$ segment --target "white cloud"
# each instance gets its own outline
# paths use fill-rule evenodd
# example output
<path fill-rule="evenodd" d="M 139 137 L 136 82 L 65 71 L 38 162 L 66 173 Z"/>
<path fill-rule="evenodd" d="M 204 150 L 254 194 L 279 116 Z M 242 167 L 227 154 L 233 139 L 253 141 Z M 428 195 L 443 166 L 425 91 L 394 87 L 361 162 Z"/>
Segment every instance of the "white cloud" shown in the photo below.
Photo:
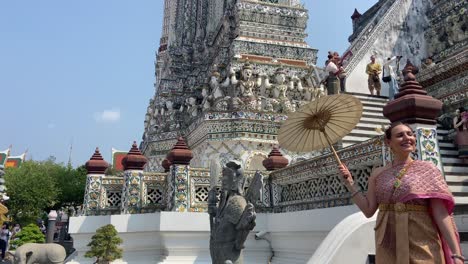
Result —
<path fill-rule="evenodd" d="M 118 109 L 113 109 L 109 110 L 105 110 L 101 112 L 95 112 L 94 114 L 94 118 L 96 121 L 97 122 L 104 122 L 108 123 L 117 122 L 120 120 L 120 110 Z"/>

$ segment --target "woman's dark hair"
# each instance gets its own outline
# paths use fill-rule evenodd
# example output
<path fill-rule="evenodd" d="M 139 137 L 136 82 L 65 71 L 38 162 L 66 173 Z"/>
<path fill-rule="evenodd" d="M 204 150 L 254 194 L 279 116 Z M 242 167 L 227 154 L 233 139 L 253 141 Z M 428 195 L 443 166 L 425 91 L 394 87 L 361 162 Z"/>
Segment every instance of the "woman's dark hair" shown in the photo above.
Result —
<path fill-rule="evenodd" d="M 395 126 L 402 125 L 406 126 L 412 130 L 412 129 L 408 124 L 398 121 L 392 123 L 391 124 L 385 131 L 385 135 L 386 139 L 391 139 L 391 132 Z"/>

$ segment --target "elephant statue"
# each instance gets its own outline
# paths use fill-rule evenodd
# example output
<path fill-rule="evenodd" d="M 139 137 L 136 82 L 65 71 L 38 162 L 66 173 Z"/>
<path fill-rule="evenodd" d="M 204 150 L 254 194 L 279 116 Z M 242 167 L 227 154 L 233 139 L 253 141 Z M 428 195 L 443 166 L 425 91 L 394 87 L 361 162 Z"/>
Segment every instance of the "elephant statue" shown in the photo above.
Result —
<path fill-rule="evenodd" d="M 14 260 L 14 264 L 35 264 L 33 263 L 42 264 L 63 264 L 66 257 L 66 252 L 63 246 L 53 243 L 42 244 L 32 243 L 27 243 L 17 248 L 15 253 Z"/>

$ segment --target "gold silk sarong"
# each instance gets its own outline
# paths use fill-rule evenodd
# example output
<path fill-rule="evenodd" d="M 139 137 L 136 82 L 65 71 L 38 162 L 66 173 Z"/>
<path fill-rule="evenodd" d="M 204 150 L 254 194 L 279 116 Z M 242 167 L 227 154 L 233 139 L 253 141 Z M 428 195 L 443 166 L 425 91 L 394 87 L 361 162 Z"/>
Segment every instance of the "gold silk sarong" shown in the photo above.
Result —
<path fill-rule="evenodd" d="M 406 164 L 397 164 L 385 168 L 376 178 L 376 200 L 380 207 L 376 224 L 376 263 L 380 264 L 393 263 L 397 264 L 444 263 L 450 264 L 454 262 L 450 257 L 452 253 L 446 242 L 441 236 L 433 219 L 430 206 L 432 198 L 442 201 L 449 215 L 453 215 L 454 199 L 439 169 L 430 162 L 415 160 L 408 168 L 401 180 L 400 186 L 395 188 L 395 180 Z M 454 225 L 456 236 L 458 234 Z"/>
<path fill-rule="evenodd" d="M 397 203 L 393 204 L 380 204 L 375 230 L 376 248 L 376 264 L 445 264 L 444 255 L 436 227 L 435 227 L 428 211 L 428 207 L 423 205 Z"/>

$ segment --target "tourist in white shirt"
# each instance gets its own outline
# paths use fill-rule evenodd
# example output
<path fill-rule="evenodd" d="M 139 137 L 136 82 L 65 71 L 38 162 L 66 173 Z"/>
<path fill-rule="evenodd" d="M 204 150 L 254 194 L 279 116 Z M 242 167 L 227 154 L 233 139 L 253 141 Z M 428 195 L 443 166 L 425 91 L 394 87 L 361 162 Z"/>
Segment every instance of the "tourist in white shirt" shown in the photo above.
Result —
<path fill-rule="evenodd" d="M 11 231 L 10 233 L 8 224 L 4 223 L 0 232 L 0 243 L 1 257 L 1 261 L 4 262 L 5 254 L 8 246 L 8 242 L 11 235 Z"/>
<path fill-rule="evenodd" d="M 382 77 L 390 77 L 390 81 L 388 82 L 389 86 L 389 100 L 393 100 L 395 96 L 398 92 L 399 90 L 397 78 L 394 67 L 390 64 L 393 64 L 396 60 L 397 64 L 397 69 L 395 70 L 398 70 L 398 66 L 401 56 L 394 56 L 391 58 L 387 58 L 387 60 L 383 65 L 384 76 Z"/>
<path fill-rule="evenodd" d="M 329 73 L 328 77 L 327 78 L 327 91 L 328 95 L 335 94 L 339 94 L 340 92 L 340 83 L 339 79 L 337 75 L 341 72 L 340 68 L 338 68 L 337 63 L 337 58 L 330 54 L 329 53 L 328 58 L 329 60 L 327 65 L 326 66 L 325 71 Z"/>

